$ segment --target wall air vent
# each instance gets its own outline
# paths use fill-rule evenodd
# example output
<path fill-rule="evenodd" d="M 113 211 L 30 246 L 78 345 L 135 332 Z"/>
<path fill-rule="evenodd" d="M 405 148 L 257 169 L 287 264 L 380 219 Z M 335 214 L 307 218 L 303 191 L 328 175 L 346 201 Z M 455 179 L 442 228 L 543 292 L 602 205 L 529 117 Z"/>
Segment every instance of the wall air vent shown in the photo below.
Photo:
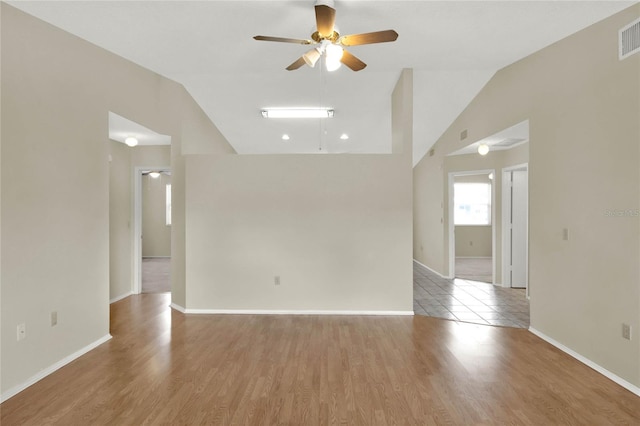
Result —
<path fill-rule="evenodd" d="M 638 19 L 619 30 L 619 59 L 622 60 L 636 53 L 640 52 L 640 18 Z"/>

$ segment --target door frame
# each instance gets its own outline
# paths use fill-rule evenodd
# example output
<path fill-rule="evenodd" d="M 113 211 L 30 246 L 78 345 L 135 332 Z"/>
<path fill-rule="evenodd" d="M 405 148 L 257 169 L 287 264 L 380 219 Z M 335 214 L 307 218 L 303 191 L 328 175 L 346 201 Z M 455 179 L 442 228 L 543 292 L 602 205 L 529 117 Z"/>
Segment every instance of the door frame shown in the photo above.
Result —
<path fill-rule="evenodd" d="M 142 261 L 142 180 L 143 172 L 150 170 L 161 172 L 170 172 L 171 168 L 167 166 L 135 166 L 133 176 L 133 188 L 134 186 L 133 196 L 132 223 L 134 224 L 132 238 L 133 253 L 132 266 L 132 294 L 141 294 L 142 273 L 141 269 Z"/>
<path fill-rule="evenodd" d="M 492 283 L 496 284 L 496 228 L 495 224 L 496 214 L 495 202 L 496 196 L 495 192 L 496 184 L 496 173 L 495 169 L 480 169 L 482 170 L 448 172 L 448 222 L 449 260 L 448 279 L 455 279 L 455 236 L 454 213 L 454 181 L 456 176 L 465 176 L 485 174 L 489 174 L 493 173 L 494 178 L 491 181 L 491 204 L 492 252 Z"/>
<path fill-rule="evenodd" d="M 511 288 L 510 260 L 511 250 L 511 245 L 510 232 L 506 232 L 510 229 L 510 212 L 512 200 L 508 176 L 512 171 L 526 171 L 528 177 L 529 169 L 528 163 L 524 163 L 518 165 L 506 167 L 502 169 L 502 263 L 503 287 Z M 528 198 L 529 188 L 527 185 L 527 197 L 526 220 L 527 228 L 525 236 L 525 241 L 526 245 L 525 252 L 526 261 L 525 262 L 525 286 L 527 299 L 529 296 L 529 283 L 528 278 L 529 268 L 529 203 Z"/>

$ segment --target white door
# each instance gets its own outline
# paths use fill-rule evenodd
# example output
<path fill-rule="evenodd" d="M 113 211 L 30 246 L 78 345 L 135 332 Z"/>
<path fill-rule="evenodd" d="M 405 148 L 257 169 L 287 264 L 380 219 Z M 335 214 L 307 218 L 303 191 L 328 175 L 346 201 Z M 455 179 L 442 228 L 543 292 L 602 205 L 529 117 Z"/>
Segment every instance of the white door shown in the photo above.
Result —
<path fill-rule="evenodd" d="M 511 287 L 518 288 L 527 288 L 527 266 L 528 262 L 527 257 L 528 252 L 527 248 L 528 228 L 528 170 L 522 171 L 512 171 L 511 202 Z"/>

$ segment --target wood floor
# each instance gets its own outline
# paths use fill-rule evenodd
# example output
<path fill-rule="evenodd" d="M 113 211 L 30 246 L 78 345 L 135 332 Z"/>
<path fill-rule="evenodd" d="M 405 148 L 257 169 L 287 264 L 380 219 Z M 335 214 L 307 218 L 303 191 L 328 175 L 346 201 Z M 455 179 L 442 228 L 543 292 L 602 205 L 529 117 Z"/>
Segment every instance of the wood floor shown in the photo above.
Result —
<path fill-rule="evenodd" d="M 0 405 L 2 425 L 99 425 L 286 424 L 293 425 L 342 424 L 356 425 L 397 424 L 474 424 L 583 425 L 640 424 L 640 397 L 636 396 L 524 330 L 469 324 L 421 316 L 405 317 L 183 315 L 168 308 L 169 294 L 146 294 L 130 297 L 111 305 L 111 332 L 114 338 Z"/>

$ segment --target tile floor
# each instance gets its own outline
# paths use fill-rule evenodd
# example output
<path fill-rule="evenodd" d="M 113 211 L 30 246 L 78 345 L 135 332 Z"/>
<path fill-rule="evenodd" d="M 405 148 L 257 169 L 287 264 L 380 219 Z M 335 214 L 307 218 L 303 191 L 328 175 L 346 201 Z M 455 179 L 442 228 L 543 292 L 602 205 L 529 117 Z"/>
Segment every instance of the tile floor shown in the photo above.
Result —
<path fill-rule="evenodd" d="M 526 298 L 524 289 L 514 289 L 498 287 L 490 284 L 460 279 L 445 279 L 414 262 L 414 310 L 416 314 L 479 324 L 523 328 L 529 328 L 529 303 Z"/>

